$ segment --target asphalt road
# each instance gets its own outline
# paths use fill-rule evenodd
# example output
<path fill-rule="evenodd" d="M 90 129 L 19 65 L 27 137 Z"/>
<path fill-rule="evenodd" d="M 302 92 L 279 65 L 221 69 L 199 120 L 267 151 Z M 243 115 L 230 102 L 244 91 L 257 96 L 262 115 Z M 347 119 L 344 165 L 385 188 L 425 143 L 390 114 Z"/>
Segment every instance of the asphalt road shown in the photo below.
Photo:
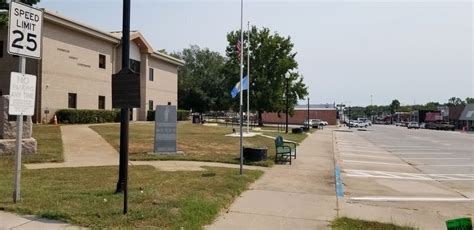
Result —
<path fill-rule="evenodd" d="M 474 198 L 474 134 L 470 134 L 453 131 L 441 131 L 420 129 L 418 130 L 402 127 L 390 126 L 373 126 L 370 131 L 357 133 L 361 136 L 365 138 L 376 146 L 386 150 L 426 174 L 444 174 L 445 180 L 439 179 L 440 182 L 464 194 L 468 197 Z"/>
<path fill-rule="evenodd" d="M 355 217 L 366 218 L 377 217 L 388 221 L 399 216 L 402 223 L 408 223 L 412 222 L 423 229 L 445 229 L 444 221 L 462 216 L 474 217 L 474 134 L 470 134 L 453 131 L 419 130 L 409 129 L 403 127 L 375 125 L 364 131 L 356 129 L 341 129 L 334 132 L 334 144 L 336 163 L 341 167 L 341 175 L 344 186 L 343 211 L 345 206 L 352 207 L 353 211 L 347 213 L 357 213 Z"/>

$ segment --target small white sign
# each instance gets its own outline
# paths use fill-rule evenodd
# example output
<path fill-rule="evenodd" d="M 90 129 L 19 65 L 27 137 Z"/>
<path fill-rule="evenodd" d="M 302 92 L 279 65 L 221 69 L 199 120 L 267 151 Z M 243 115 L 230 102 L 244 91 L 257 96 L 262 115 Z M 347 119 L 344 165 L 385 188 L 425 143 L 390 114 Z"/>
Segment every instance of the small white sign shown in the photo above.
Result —
<path fill-rule="evenodd" d="M 11 2 L 10 7 L 8 45 L 8 52 L 9 54 L 22 56 L 30 58 L 39 59 L 41 58 L 42 24 L 43 20 L 43 13 L 42 11 L 17 2 Z"/>
<path fill-rule="evenodd" d="M 10 84 L 9 115 L 23 115 L 30 116 L 34 115 L 35 100 L 36 92 L 36 83 L 37 77 L 33 75 L 23 74 L 15 72 L 11 72 Z"/>

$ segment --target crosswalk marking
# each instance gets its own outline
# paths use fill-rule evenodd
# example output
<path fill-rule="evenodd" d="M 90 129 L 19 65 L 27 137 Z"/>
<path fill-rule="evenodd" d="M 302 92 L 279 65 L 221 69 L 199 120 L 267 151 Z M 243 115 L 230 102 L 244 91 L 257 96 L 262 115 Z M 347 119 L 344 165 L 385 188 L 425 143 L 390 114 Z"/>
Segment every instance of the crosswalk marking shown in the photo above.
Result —
<path fill-rule="evenodd" d="M 349 177 L 373 178 L 393 179 L 412 180 L 427 180 L 448 181 L 474 181 L 474 174 L 424 174 L 414 173 L 392 172 L 377 171 L 361 170 L 355 170 L 347 169 L 342 171 Z"/>

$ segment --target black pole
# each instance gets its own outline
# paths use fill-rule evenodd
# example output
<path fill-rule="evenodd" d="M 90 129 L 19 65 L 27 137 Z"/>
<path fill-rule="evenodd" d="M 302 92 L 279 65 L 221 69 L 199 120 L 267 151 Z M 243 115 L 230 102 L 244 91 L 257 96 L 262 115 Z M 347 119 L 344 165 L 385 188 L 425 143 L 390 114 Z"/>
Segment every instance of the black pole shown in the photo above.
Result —
<path fill-rule="evenodd" d="M 130 120 L 129 112 L 130 108 L 121 108 L 121 112 L 120 139 L 120 151 L 119 174 L 119 178 L 117 184 L 116 193 L 124 192 L 124 202 L 123 213 L 126 214 L 128 210 L 128 147 L 129 141 L 128 137 L 129 131 L 129 118 Z M 130 66 L 129 54 L 130 50 L 130 0 L 123 0 L 123 20 L 122 43 L 122 70 L 128 70 Z"/>
<path fill-rule="evenodd" d="M 289 107 L 288 93 L 289 83 L 289 79 L 287 76 L 286 81 L 286 126 L 285 133 L 288 133 L 288 125 Z"/>

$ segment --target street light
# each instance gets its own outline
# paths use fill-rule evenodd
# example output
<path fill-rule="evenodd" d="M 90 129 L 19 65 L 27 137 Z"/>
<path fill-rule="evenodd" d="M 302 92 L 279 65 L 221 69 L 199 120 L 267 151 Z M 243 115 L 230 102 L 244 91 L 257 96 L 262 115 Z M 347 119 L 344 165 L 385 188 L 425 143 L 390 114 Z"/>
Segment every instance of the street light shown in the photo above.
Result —
<path fill-rule="evenodd" d="M 289 85 L 290 74 L 288 71 L 285 75 L 286 83 L 286 92 L 285 96 L 286 102 L 286 126 L 285 133 L 288 133 L 288 125 L 289 109 L 289 101 L 288 97 Z"/>

